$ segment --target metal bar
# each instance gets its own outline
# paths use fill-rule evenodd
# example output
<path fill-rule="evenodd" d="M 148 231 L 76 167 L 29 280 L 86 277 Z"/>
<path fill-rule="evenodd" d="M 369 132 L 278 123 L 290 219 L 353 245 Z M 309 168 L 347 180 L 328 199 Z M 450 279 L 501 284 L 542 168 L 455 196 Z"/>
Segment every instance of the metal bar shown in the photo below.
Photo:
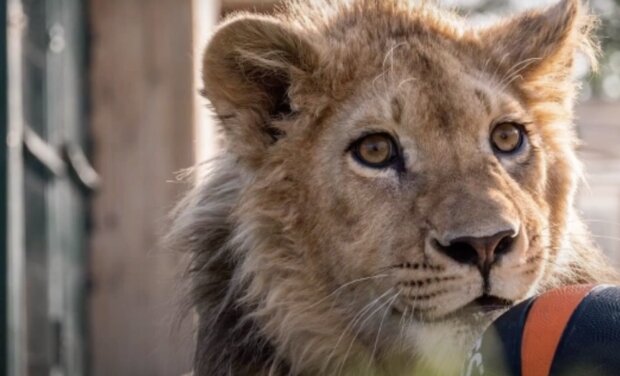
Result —
<path fill-rule="evenodd" d="M 69 167 L 75 182 L 84 190 L 91 192 L 98 190 L 101 184 L 101 179 L 97 172 L 88 160 L 82 147 L 75 143 L 67 142 L 63 147 L 62 154 Z"/>
<path fill-rule="evenodd" d="M 51 180 L 47 190 L 48 208 L 49 249 L 48 258 L 49 317 L 54 327 L 54 352 L 56 356 L 51 365 L 51 374 L 78 376 L 86 374 L 86 354 L 87 344 L 84 326 L 86 238 L 86 219 L 85 214 L 86 194 L 99 185 L 99 177 L 88 161 L 82 149 L 87 126 L 84 115 L 83 87 L 86 67 L 84 63 L 84 23 L 83 2 L 79 0 L 47 0 L 46 21 L 49 42 L 46 60 L 46 84 L 47 92 L 45 96 L 47 142 L 58 152 L 67 168 L 67 174 Z"/>
<path fill-rule="evenodd" d="M 23 126 L 23 138 L 24 150 L 36 160 L 41 165 L 45 168 L 47 172 L 57 177 L 63 177 L 67 172 L 67 167 L 62 155 L 52 146 L 43 140 L 36 132 L 26 125 Z"/>
<path fill-rule="evenodd" d="M 7 240 L 8 208 L 7 184 L 9 177 L 8 169 L 7 146 L 5 141 L 8 134 L 8 128 L 3 124 L 7 124 L 7 63 L 7 36 L 6 32 L 7 26 L 7 6 L 6 1 L 2 0 L 0 3 L 0 274 L 2 277 L 0 279 L 0 375 L 7 375 L 7 362 L 8 350 L 7 346 L 8 334 L 7 316 L 8 304 L 7 298 L 8 294 L 7 263 L 8 247 Z"/>
<path fill-rule="evenodd" d="M 8 376 L 26 376 L 27 362 L 25 311 L 25 284 L 24 215 L 23 154 L 22 137 L 23 133 L 22 82 L 22 42 L 23 32 L 26 20 L 20 0 L 8 0 L 8 9 L 7 45 L 8 57 L 7 61 L 8 73 L 8 133 L 7 137 L 8 175 L 8 219 L 7 226 L 8 230 L 7 239 L 8 251 L 7 255 L 8 297 L 8 344 Z"/>

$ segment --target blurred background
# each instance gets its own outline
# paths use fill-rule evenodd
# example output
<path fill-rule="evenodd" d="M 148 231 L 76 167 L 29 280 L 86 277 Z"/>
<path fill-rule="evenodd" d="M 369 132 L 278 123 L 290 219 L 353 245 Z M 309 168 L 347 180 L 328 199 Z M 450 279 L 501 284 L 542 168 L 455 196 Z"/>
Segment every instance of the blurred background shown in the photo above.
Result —
<path fill-rule="evenodd" d="M 187 186 L 177 182 L 175 173 L 213 155 L 216 145 L 212 120 L 198 94 L 200 53 L 219 18 L 236 10 L 272 11 L 276 1 L 224 0 L 4 0 L 0 1 L 0 149 L 0 275 L 0 343 L 0 375 L 179 375 L 189 371 L 192 352 L 191 318 L 181 322 L 178 315 L 180 255 L 164 251 L 158 245 L 158 239 L 165 230 L 167 213 Z M 602 18 L 601 33 L 604 51 L 599 75 L 590 76 L 585 61 L 579 60 L 574 73 L 585 82 L 577 111 L 579 130 L 584 142 L 580 152 L 585 162 L 589 185 L 579 190 L 579 206 L 598 241 L 616 265 L 620 263 L 620 0 L 591 0 L 591 5 Z M 443 0 L 481 24 L 499 16 L 550 1 L 466 0 Z"/>

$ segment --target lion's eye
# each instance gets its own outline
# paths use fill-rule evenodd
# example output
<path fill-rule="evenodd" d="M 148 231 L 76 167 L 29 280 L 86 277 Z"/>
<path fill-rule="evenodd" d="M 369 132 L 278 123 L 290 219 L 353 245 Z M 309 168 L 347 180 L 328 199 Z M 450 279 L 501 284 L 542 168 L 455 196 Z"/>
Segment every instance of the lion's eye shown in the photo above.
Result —
<path fill-rule="evenodd" d="M 494 128 L 491 134 L 491 143 L 496 151 L 502 153 L 514 153 L 520 150 L 524 140 L 524 133 L 522 128 L 519 124 L 513 123 L 501 123 Z"/>
<path fill-rule="evenodd" d="M 397 156 L 397 149 L 395 141 L 390 135 L 383 133 L 378 133 L 365 136 L 354 143 L 352 147 L 352 152 L 355 158 L 361 163 L 370 167 L 377 168 L 383 168 L 388 166 L 394 161 Z"/>

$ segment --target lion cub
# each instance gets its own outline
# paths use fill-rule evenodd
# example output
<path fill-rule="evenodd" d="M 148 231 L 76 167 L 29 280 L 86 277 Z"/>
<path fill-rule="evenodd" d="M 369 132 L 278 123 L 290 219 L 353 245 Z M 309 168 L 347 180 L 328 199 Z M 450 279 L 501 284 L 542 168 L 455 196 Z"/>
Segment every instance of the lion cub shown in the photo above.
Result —
<path fill-rule="evenodd" d="M 572 117 L 577 84 L 571 75 L 575 53 L 580 50 L 594 62 L 596 46 L 589 37 L 593 20 L 578 0 L 563 0 L 551 7 L 524 13 L 489 26 L 475 27 L 444 10 L 403 0 L 293 1 L 275 16 L 236 14 L 220 24 L 204 54 L 204 94 L 216 111 L 224 144 L 222 155 L 211 163 L 209 177 L 194 188 L 177 208 L 169 239 L 171 247 L 191 254 L 192 301 L 199 316 L 194 369 L 196 375 L 419 375 L 456 373 L 473 339 L 506 308 L 538 292 L 563 284 L 619 280 L 588 236 L 572 204 L 580 173 Z"/>

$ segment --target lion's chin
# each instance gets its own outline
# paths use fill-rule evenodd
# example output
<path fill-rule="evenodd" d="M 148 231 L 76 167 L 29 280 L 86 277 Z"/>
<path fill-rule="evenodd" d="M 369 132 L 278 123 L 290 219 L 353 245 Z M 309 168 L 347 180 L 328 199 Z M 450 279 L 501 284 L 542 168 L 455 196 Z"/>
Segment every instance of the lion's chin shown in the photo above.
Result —
<path fill-rule="evenodd" d="M 415 320 L 408 324 L 403 333 L 406 346 L 415 356 L 416 369 L 423 370 L 422 374 L 453 375 L 459 375 L 467 356 L 472 349 L 476 341 L 493 321 L 509 308 L 505 306 L 493 310 L 475 309 L 469 305 L 447 315 L 433 320 Z"/>

